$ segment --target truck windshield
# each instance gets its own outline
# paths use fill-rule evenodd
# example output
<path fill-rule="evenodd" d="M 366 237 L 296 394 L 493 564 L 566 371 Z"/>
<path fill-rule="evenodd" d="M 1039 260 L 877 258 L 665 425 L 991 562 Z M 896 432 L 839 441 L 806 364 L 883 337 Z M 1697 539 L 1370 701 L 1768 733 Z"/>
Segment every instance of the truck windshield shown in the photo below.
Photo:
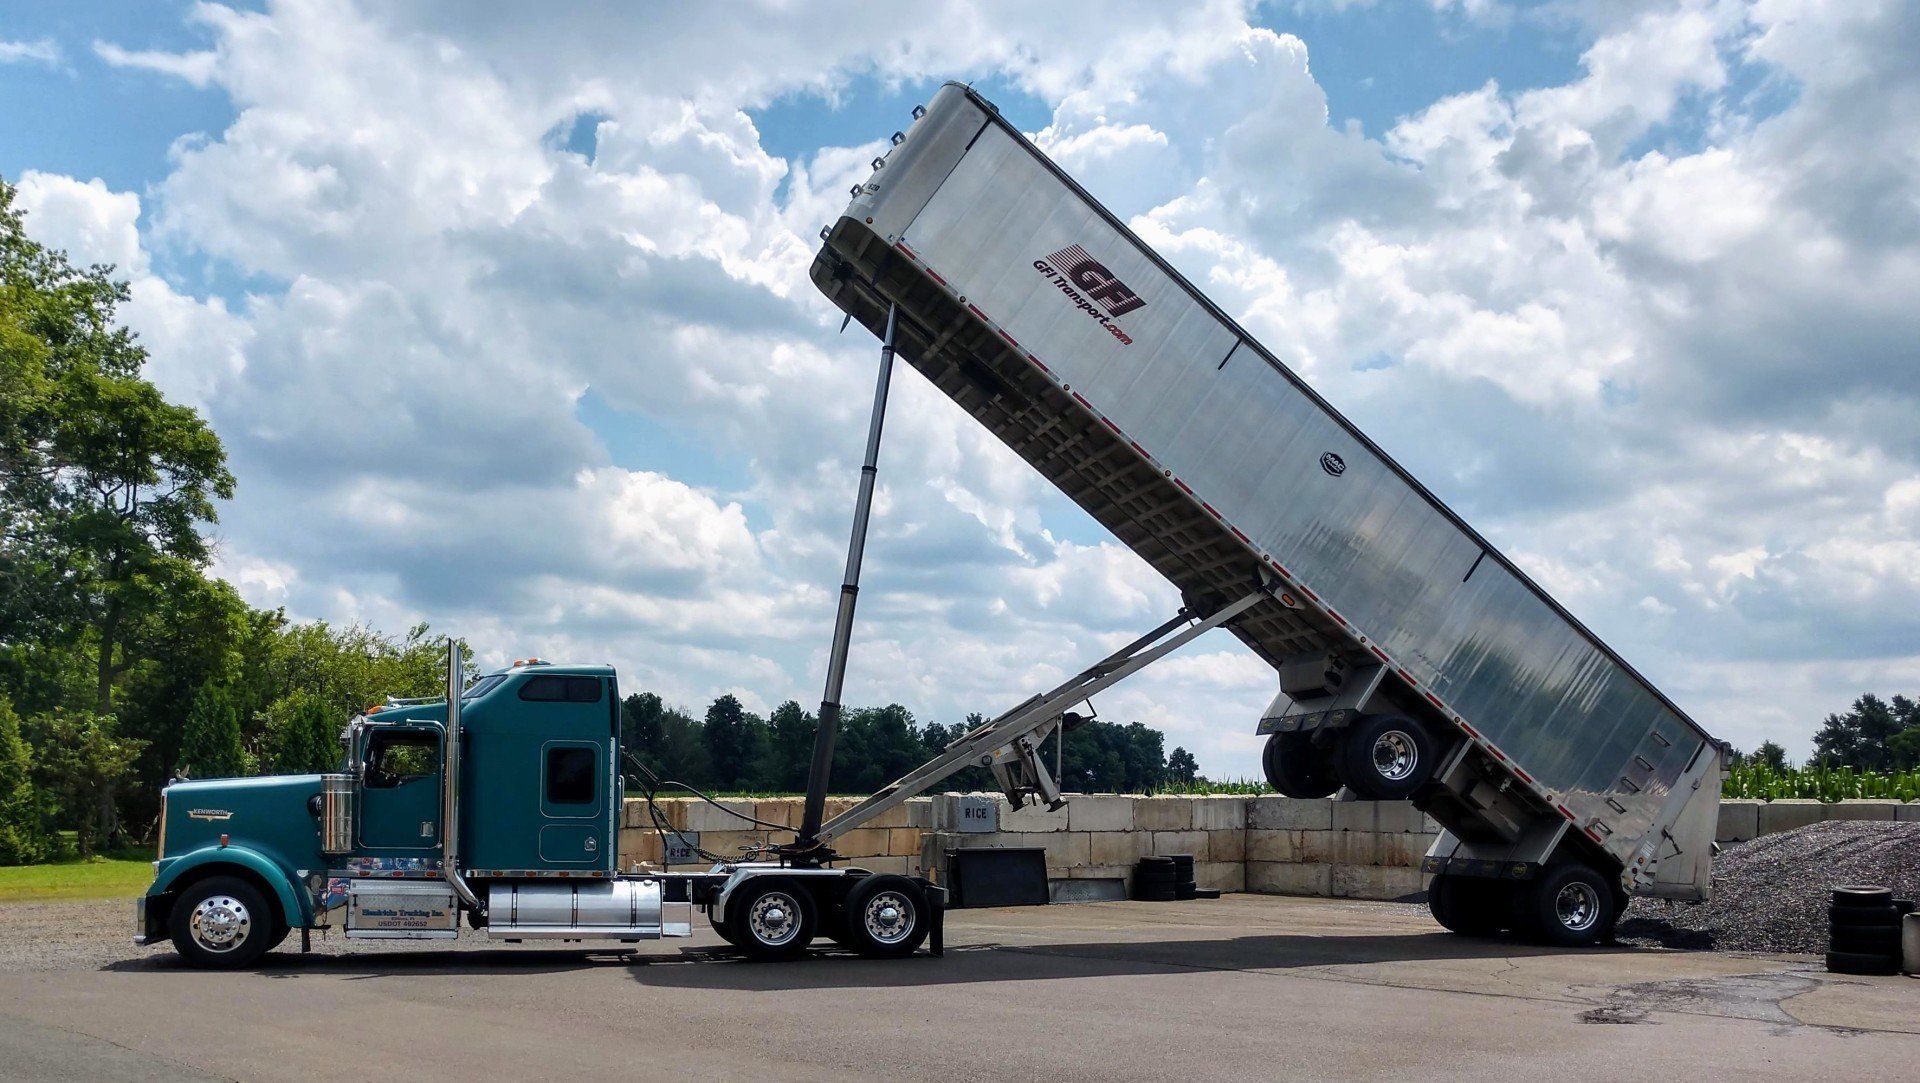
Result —
<path fill-rule="evenodd" d="M 502 682 L 506 676 L 502 674 L 491 674 L 478 679 L 461 694 L 462 701 L 472 699 L 484 694 Z"/>

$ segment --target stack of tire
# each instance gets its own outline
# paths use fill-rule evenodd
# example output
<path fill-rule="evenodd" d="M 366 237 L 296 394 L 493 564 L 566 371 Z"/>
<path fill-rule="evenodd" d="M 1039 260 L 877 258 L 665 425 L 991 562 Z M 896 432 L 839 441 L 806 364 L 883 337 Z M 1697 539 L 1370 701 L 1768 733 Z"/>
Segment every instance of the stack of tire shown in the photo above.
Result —
<path fill-rule="evenodd" d="M 1172 856 L 1150 856 L 1141 859 L 1136 866 L 1134 875 L 1133 898 L 1140 901 L 1172 901 L 1177 898 L 1182 874 Z M 1193 886 L 1191 859 L 1189 855 L 1184 875 L 1186 887 L 1190 890 Z"/>
<path fill-rule="evenodd" d="M 1864 975 L 1890 975 L 1898 973 L 1901 960 L 1900 922 L 1905 914 L 1913 912 L 1914 904 L 1910 901 L 1893 899 L 1891 890 L 1884 887 L 1864 885 L 1843 885 L 1833 889 L 1830 910 L 1830 943 L 1826 959 L 1828 971 L 1838 973 Z"/>

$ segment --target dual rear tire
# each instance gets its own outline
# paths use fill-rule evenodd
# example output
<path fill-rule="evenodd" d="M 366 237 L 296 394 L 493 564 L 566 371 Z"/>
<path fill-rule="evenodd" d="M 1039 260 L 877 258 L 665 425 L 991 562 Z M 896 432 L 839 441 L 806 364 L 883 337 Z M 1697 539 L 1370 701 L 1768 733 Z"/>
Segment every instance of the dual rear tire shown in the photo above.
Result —
<path fill-rule="evenodd" d="M 816 936 L 827 935 L 838 944 L 867 957 L 888 958 L 912 954 L 928 937 L 933 916 L 925 893 L 915 881 L 902 875 L 866 875 L 850 888 L 837 907 L 825 907 L 797 878 L 763 877 L 748 881 L 728 900 L 725 916 L 712 919 L 713 926 L 722 938 L 751 958 L 781 959 L 799 956 Z"/>
<path fill-rule="evenodd" d="M 1430 778 L 1438 757 L 1438 744 L 1424 725 L 1403 716 L 1384 714 L 1364 716 L 1345 728 L 1320 736 L 1315 731 L 1271 734 L 1263 754 L 1263 765 L 1269 784 L 1286 797 L 1317 798 L 1329 796 L 1343 785 L 1365 800 L 1407 800 Z"/>
<path fill-rule="evenodd" d="M 1602 874 L 1585 864 L 1571 861 L 1547 866 L 1533 880 L 1511 881 L 1438 873 L 1428 886 L 1428 905 L 1435 919 L 1445 928 L 1462 936 L 1487 937 L 1509 932 L 1522 939 L 1554 947 L 1582 947 L 1610 941 L 1620 915 L 1620 895 Z"/>

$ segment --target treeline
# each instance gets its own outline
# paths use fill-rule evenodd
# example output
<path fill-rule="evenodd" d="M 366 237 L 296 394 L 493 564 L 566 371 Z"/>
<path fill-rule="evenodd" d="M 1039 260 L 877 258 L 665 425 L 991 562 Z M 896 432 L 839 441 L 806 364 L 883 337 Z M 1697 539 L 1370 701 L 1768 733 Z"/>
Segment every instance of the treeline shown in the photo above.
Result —
<path fill-rule="evenodd" d="M 1814 753 L 1804 767 L 1820 770 L 1851 769 L 1858 772 L 1883 773 L 1920 769 L 1920 702 L 1902 695 L 1894 695 L 1889 702 L 1869 692 L 1858 697 L 1846 713 L 1829 713 L 1814 734 Z M 1793 766 L 1782 746 L 1770 740 L 1763 742 L 1750 753 L 1734 752 L 1733 765 L 1767 768 L 1782 773 Z"/>
<path fill-rule="evenodd" d="M 666 705 L 656 693 L 628 695 L 623 704 L 623 744 L 660 776 L 710 791 L 798 794 L 806 788 L 817 718 L 792 700 L 781 704 L 764 717 L 749 711 L 732 695 L 719 696 L 698 719 L 687 710 Z M 1194 756 L 1179 747 L 1166 754 L 1162 733 L 1138 723 L 1117 724 L 1092 719 L 1065 735 L 1064 749 L 1046 748 L 1046 763 L 1051 771 L 1058 751 L 1063 789 L 1084 792 L 1148 792 L 1169 784 L 1191 784 L 1199 777 Z M 978 713 L 957 724 L 919 723 L 906 708 L 896 705 L 843 711 L 834 750 L 831 784 L 834 793 L 873 792 L 934 756 L 982 721 Z M 987 769 L 973 766 L 942 784 L 947 789 L 990 789 L 993 781 Z"/>
<path fill-rule="evenodd" d="M 366 629 L 291 624 L 282 613 L 249 607 L 229 584 L 206 574 L 212 551 L 206 532 L 235 485 L 219 438 L 194 410 L 167 401 L 142 374 L 147 353 L 115 316 L 128 291 L 107 266 L 79 267 L 28 237 L 10 185 L 0 180 L 0 864 L 25 863 L 59 856 L 71 846 L 84 854 L 149 834 L 166 778 L 330 769 L 340 761 L 339 728 L 351 713 L 384 695 L 429 692 L 436 687 L 440 651 L 421 626 L 397 640 Z"/>

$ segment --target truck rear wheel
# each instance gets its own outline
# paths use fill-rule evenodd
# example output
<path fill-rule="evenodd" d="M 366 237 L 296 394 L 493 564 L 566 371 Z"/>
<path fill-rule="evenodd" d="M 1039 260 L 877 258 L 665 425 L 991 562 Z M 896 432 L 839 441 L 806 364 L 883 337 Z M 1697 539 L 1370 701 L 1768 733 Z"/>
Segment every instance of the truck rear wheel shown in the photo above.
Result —
<path fill-rule="evenodd" d="M 913 953 L 928 936 L 931 918 L 928 900 L 918 884 L 904 876 L 881 874 L 868 876 L 855 884 L 846 897 L 840 942 L 862 955 L 873 957 L 901 957 Z"/>
<path fill-rule="evenodd" d="M 1325 798 L 1338 790 L 1341 784 L 1328 753 L 1313 746 L 1310 733 L 1276 733 L 1269 736 L 1263 755 L 1262 764 L 1268 783 L 1282 795 L 1299 799 Z"/>
<path fill-rule="evenodd" d="M 237 969 L 252 965 L 272 946 L 279 918 L 272 906 L 253 885 L 236 877 L 216 876 L 194 883 L 185 889 L 172 907 L 169 922 L 171 937 L 178 952 L 191 966 L 218 969 Z"/>
<path fill-rule="evenodd" d="M 1533 882 L 1523 886 L 1519 909 L 1520 931 L 1528 938 L 1544 944 L 1563 947 L 1587 946 L 1611 939 L 1619 914 L 1615 892 L 1606 877 L 1587 865 L 1575 861 L 1548 866 Z"/>
<path fill-rule="evenodd" d="M 1511 884 L 1500 881 L 1442 873 L 1434 876 L 1428 887 L 1428 905 L 1435 920 L 1443 927 L 1459 935 L 1477 937 L 1495 936 L 1510 924 L 1512 911 Z"/>
<path fill-rule="evenodd" d="M 809 893 L 789 881 L 772 877 L 751 879 L 739 889 L 728 903 L 726 922 L 738 939 L 733 941 L 744 953 L 757 958 L 788 958 L 799 955 L 812 940 L 818 927 L 817 911 Z"/>
<path fill-rule="evenodd" d="M 1406 717 L 1394 715 L 1375 715 L 1361 718 L 1350 726 L 1342 739 L 1336 760 L 1340 778 L 1360 798 L 1372 800 L 1405 800 L 1427 781 L 1435 765 L 1436 751 L 1433 739 L 1424 726 Z"/>

